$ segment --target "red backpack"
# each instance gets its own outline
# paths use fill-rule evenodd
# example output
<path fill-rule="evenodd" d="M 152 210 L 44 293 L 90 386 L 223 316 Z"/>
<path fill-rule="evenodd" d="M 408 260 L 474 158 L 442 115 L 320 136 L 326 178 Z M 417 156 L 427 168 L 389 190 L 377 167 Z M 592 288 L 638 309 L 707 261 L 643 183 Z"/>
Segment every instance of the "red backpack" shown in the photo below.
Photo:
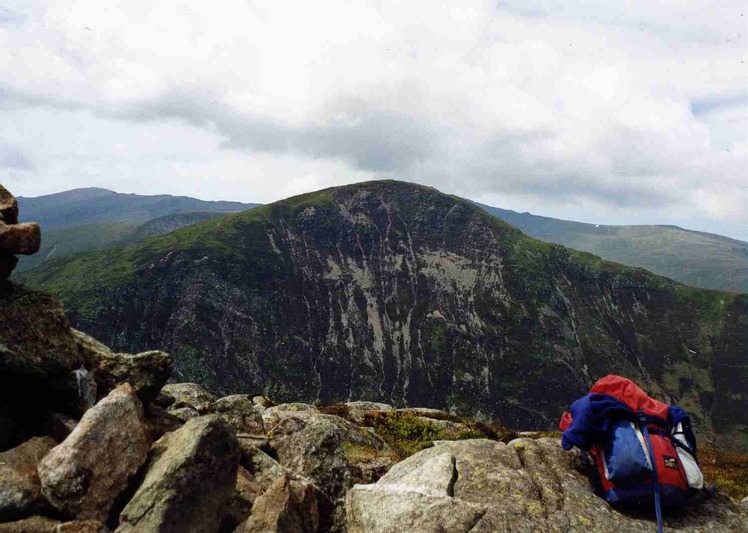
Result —
<path fill-rule="evenodd" d="M 631 380 L 615 375 L 608 375 L 597 382 L 587 395 L 572 404 L 571 413 L 563 413 L 559 427 L 563 431 L 562 444 L 566 450 L 575 446 L 591 455 L 601 479 L 603 497 L 611 503 L 654 504 L 658 523 L 658 531 L 662 531 L 662 507 L 680 506 L 686 502 L 689 496 L 703 487 L 703 477 L 696 461 L 696 443 L 688 415 L 680 408 L 667 405 L 651 398 Z"/>

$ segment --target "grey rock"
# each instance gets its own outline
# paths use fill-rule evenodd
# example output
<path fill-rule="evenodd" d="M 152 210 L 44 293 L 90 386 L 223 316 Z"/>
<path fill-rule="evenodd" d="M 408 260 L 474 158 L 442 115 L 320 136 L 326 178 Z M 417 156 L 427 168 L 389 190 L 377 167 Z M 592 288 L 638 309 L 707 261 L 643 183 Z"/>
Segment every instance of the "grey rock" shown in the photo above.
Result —
<path fill-rule="evenodd" d="M 311 483 L 295 480 L 283 475 L 275 481 L 271 487 L 262 495 L 258 498 L 253 507 L 251 515 L 246 523 L 237 529 L 235 533 L 316 533 L 320 526 L 318 498 L 317 491 Z"/>
<path fill-rule="evenodd" d="M 42 492 L 53 505 L 67 516 L 83 519 L 106 521 L 111 507 L 144 462 L 149 448 L 143 417 L 142 407 L 129 383 L 118 387 L 85 414 L 72 432 L 64 441 L 49 452 L 39 464 L 38 470 L 42 485 Z"/>
<path fill-rule="evenodd" d="M 265 430 L 262 415 L 248 395 L 232 395 L 220 399 L 213 403 L 210 408 L 210 412 L 218 415 L 223 419 L 237 432 L 260 436 L 265 434 Z"/>
<path fill-rule="evenodd" d="M 291 418 L 305 418 L 320 411 L 313 405 L 302 403 L 287 403 L 274 406 L 265 409 L 262 413 L 265 428 L 269 431 L 284 419 Z"/>
<path fill-rule="evenodd" d="M 200 416 L 200 413 L 191 406 L 184 406 L 179 408 L 169 409 L 165 412 L 170 415 L 174 417 L 183 422 L 187 422 L 189 420 Z"/>
<path fill-rule="evenodd" d="M 37 464 L 57 443 L 49 437 L 35 437 L 13 449 L 0 453 L 0 518 L 7 517 L 21 517 L 30 515 L 37 511 L 52 509 L 50 505 L 41 493 L 41 484 L 37 471 Z"/>
<path fill-rule="evenodd" d="M 126 382 L 132 385 L 141 401 L 146 404 L 153 400 L 167 381 L 173 369 L 173 362 L 169 354 L 162 351 L 153 350 L 136 354 L 116 353 L 103 344 L 83 332 L 73 329 L 72 332 L 83 357 L 97 384 L 101 397 L 118 385 Z"/>
<path fill-rule="evenodd" d="M 373 412 L 393 411 L 393 407 L 389 404 L 364 401 L 354 401 L 345 403 L 349 410 L 349 415 L 352 420 L 358 424 L 364 423 L 366 415 Z"/>
<path fill-rule="evenodd" d="M 34 291 L 12 283 L 0 284 L 0 372 L 5 375 L 13 375 L 15 380 L 23 376 L 35 376 L 52 384 L 54 379 L 66 381 L 69 374 L 83 365 L 83 360 L 70 330 L 70 325 L 64 313 L 62 305 L 54 296 L 45 293 Z"/>
<path fill-rule="evenodd" d="M 181 428 L 165 435 L 152 446 L 145 469 L 145 477 L 132 498 L 120 514 L 118 533 L 131 533 L 145 531 L 157 531 L 161 533 L 214 533 L 218 530 L 235 489 L 240 453 L 233 430 L 221 419 L 213 415 L 191 419 Z"/>
<path fill-rule="evenodd" d="M 650 532 L 655 528 L 652 520 L 619 512 L 592 493 L 587 476 L 582 474 L 579 453 L 564 453 L 556 439 L 517 439 L 508 445 L 487 440 L 474 440 L 450 442 L 420 452 L 396 465 L 374 485 L 356 485 L 347 495 L 347 522 L 350 533 L 407 531 L 418 533 L 443 531 L 502 532 L 548 531 L 553 532 L 598 532 L 617 531 Z M 666 518 L 666 530 L 671 531 L 695 532 L 745 531 L 745 516 L 727 498 L 713 498 L 693 505 L 686 513 L 673 514 Z"/>
<path fill-rule="evenodd" d="M 194 383 L 178 383 L 165 385 L 161 390 L 164 396 L 169 399 L 168 410 L 176 409 L 187 406 L 191 407 L 201 414 L 209 414 L 210 408 L 217 399 L 201 386 Z"/>
<path fill-rule="evenodd" d="M 370 450 L 388 451 L 388 447 L 381 438 L 340 417 L 308 411 L 300 412 L 301 417 L 287 417 L 280 421 L 269 434 L 272 446 L 281 464 L 295 474 L 312 481 L 328 499 L 331 509 L 325 509 L 324 514 L 331 516 L 331 530 L 344 530 L 345 526 L 344 498 L 346 491 L 354 484 L 354 466 L 348 458 L 345 450 L 355 446 Z"/>

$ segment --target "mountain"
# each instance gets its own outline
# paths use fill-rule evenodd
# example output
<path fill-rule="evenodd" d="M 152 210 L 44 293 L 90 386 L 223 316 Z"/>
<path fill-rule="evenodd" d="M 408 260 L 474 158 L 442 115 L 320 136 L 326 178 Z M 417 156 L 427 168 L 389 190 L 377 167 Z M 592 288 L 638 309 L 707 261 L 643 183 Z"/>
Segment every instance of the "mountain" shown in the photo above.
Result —
<path fill-rule="evenodd" d="M 248 209 L 258 205 L 238 202 L 216 201 L 204 201 L 189 197 L 165 195 L 148 196 L 118 193 L 106 189 L 96 188 L 81 188 L 54 194 L 36 197 L 18 197 L 19 211 L 22 215 L 22 221 L 36 221 L 46 230 L 71 227 L 97 222 L 145 221 L 166 215 L 198 211 L 211 212 L 234 212 Z"/>
<path fill-rule="evenodd" d="M 642 267 L 657 274 L 697 287 L 743 293 L 748 292 L 748 243 L 713 234 L 688 230 L 676 226 L 658 225 L 631 225 L 619 226 L 582 223 L 539 216 L 477 204 L 486 211 L 512 224 L 530 236 L 543 241 L 559 244 L 578 250 L 593 253 L 606 259 L 628 265 Z"/>
<path fill-rule="evenodd" d="M 147 237 L 161 234 L 229 212 L 243 211 L 259 204 L 205 201 L 187 197 L 177 197 L 168 195 L 150 196 L 123 194 L 100 188 L 83 188 L 33 198 L 19 197 L 18 202 L 22 221 L 38 221 L 44 230 L 41 250 L 36 255 L 21 257 L 16 272 L 29 270 L 55 257 L 139 241 Z"/>
<path fill-rule="evenodd" d="M 467 201 L 413 184 L 385 181 L 328 189 L 207 221 L 125 247 L 112 248 L 54 260 L 19 277 L 23 282 L 53 291 L 63 299 L 73 324 L 120 351 L 167 350 L 175 357 L 177 379 L 199 382 L 215 392 L 262 392 L 281 401 L 379 400 L 398 405 L 426 405 L 485 420 L 499 418 L 510 428 L 554 428 L 562 411 L 602 376 L 612 372 L 633 378 L 657 396 L 675 401 L 692 413 L 700 436 L 734 448 L 744 446 L 748 427 L 747 296 L 692 288 L 638 269 L 608 262 L 592 255 L 537 241 Z"/>
<path fill-rule="evenodd" d="M 144 221 L 96 222 L 70 227 L 45 230 L 39 252 L 29 256 L 21 256 L 15 272 L 20 273 L 36 267 L 53 258 L 98 249 L 138 242 L 146 238 L 167 233 L 186 226 L 223 215 L 225 213 L 213 212 L 191 212 L 167 215 Z"/>

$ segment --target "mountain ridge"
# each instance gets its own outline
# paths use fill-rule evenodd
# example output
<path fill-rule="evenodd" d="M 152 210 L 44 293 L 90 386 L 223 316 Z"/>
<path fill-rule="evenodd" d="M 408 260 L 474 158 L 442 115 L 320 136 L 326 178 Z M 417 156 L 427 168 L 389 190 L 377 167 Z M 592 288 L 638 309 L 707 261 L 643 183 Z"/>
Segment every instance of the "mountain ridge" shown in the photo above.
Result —
<path fill-rule="evenodd" d="M 483 419 L 498 417 L 514 427 L 552 427 L 561 410 L 603 374 L 616 373 L 637 379 L 663 398 L 672 398 L 693 413 L 701 434 L 734 447 L 744 446 L 742 429 L 748 426 L 745 390 L 746 296 L 691 288 L 640 269 L 605 261 L 596 256 L 537 241 L 471 203 L 425 187 L 386 180 L 327 189 L 207 221 L 126 247 L 53 260 L 42 268 L 22 275 L 21 280 L 52 290 L 62 298 L 75 325 L 121 351 L 164 349 L 176 355 L 176 377 L 198 382 L 224 394 L 249 388 L 282 399 L 330 401 L 364 398 L 402 405 L 424 404 Z"/>

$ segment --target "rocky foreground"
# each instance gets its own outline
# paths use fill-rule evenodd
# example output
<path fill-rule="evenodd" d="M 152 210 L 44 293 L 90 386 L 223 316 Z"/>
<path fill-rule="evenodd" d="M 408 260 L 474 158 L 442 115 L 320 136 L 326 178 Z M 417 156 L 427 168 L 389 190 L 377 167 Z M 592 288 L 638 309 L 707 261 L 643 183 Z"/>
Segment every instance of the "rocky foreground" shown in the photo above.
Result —
<path fill-rule="evenodd" d="M 506 437 L 489 428 L 433 409 L 397 409 L 385 404 L 354 402 L 327 407 L 301 403 L 276 405 L 263 395 L 242 394 L 217 399 L 197 384 L 168 382 L 173 364 L 166 352 L 118 353 L 71 327 L 55 298 L 5 282 L 0 287 L 0 464 L 0 532 L 260 532 L 603 531 L 653 531 L 652 516 L 619 512 L 592 494 L 586 469 L 577 454 L 562 452 L 557 438 Z M 746 531 L 746 514 L 736 502 L 720 495 L 695 501 L 689 510 L 666 518 L 668 531 Z"/>

